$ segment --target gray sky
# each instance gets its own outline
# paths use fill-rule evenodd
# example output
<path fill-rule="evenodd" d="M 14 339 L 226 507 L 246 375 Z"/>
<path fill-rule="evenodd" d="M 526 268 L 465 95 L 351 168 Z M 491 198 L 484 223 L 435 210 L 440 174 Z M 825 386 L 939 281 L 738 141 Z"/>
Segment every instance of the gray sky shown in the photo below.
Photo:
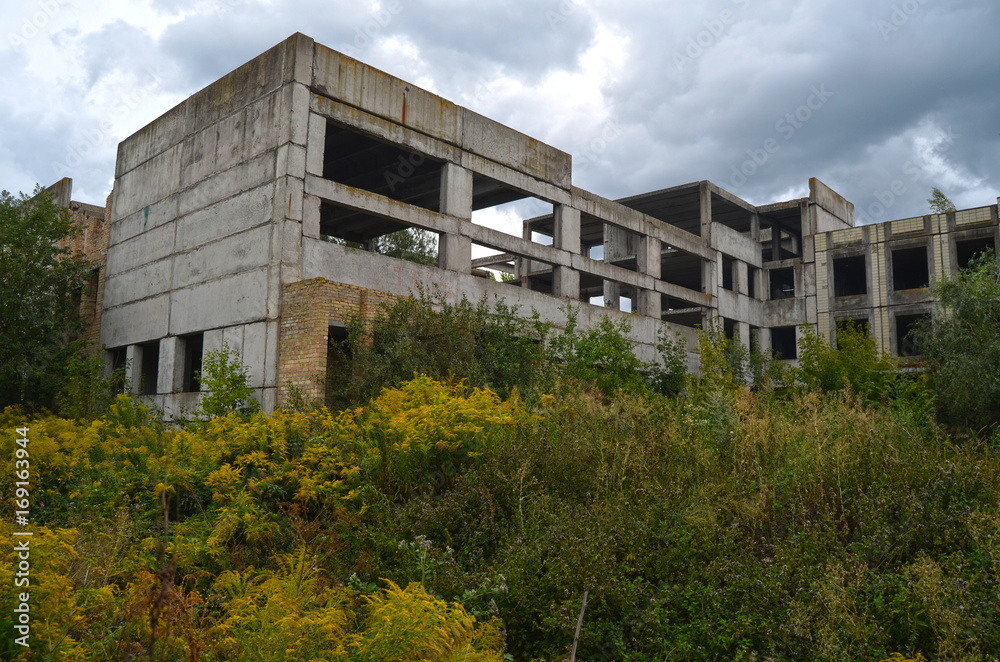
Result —
<path fill-rule="evenodd" d="M 1000 183 L 1000 5 L 992 0 L 713 0 L 702 1 L 574 0 L 487 2 L 468 0 L 132 0 L 0 0 L 0 187 L 17 193 L 71 175 L 76 200 L 102 204 L 112 185 L 117 143 L 186 97 L 297 31 L 573 154 L 575 184 L 611 198 L 707 179 L 758 205 L 806 195 L 809 176 L 817 176 L 856 204 L 859 223 L 925 214 L 931 187 L 938 186 L 961 208 L 995 204 Z"/>

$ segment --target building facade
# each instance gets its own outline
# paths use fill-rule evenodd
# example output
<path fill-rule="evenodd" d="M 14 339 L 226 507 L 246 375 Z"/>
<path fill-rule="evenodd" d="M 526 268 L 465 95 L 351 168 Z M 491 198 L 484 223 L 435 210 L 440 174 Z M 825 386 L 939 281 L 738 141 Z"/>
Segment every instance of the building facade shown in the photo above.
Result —
<path fill-rule="evenodd" d="M 265 411 L 280 406 L 293 388 L 321 400 L 330 342 L 342 338 L 345 320 L 422 287 L 436 287 L 450 301 L 499 297 L 560 327 L 566 323 L 567 304 L 579 307 L 579 323 L 586 328 L 606 316 L 629 316 L 637 354 L 646 361 L 654 358 L 657 331 L 665 325 L 686 339 L 695 368 L 696 326 L 716 319 L 731 336 L 772 348 L 784 358 L 794 359 L 797 327 L 806 322 L 831 335 L 845 318 L 866 321 L 883 349 L 902 357 L 911 352 L 904 332 L 933 307 L 926 288 L 932 278 L 948 277 L 977 251 L 998 245 L 997 206 L 855 228 L 853 205 L 816 179 L 810 180 L 808 198 L 755 207 L 706 180 L 615 201 L 573 186 L 570 155 L 296 34 L 194 95 L 121 143 L 106 224 L 106 257 L 100 278 L 99 339 L 114 362 L 130 365 L 128 385 L 175 417 L 197 405 L 200 387 L 196 378 L 204 353 L 227 346 L 239 354 Z M 377 238 L 407 228 L 418 228 L 438 235 L 438 266 L 428 266 L 378 254 Z M 530 198 L 548 211 L 525 221 L 517 237 L 473 222 L 473 212 Z M 512 280 L 492 280 L 487 269 L 509 273 Z"/>

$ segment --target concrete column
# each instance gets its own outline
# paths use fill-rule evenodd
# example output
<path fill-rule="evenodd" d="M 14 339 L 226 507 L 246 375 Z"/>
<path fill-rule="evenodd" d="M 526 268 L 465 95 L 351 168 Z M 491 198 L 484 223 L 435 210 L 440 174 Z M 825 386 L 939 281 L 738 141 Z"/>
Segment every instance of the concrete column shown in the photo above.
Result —
<path fill-rule="evenodd" d="M 161 339 L 159 346 L 159 356 L 157 393 L 172 393 L 181 391 L 183 387 L 184 348 L 182 339 L 174 336 Z"/>
<path fill-rule="evenodd" d="M 781 260 L 781 232 L 780 227 L 776 225 L 771 226 L 772 233 L 771 237 L 772 247 L 772 251 L 771 256 L 772 260 Z"/>
<path fill-rule="evenodd" d="M 661 275 L 661 260 L 662 244 L 660 240 L 646 235 L 640 237 L 637 256 L 638 271 L 659 280 Z M 642 290 L 638 292 L 636 305 L 639 313 L 657 319 L 661 319 L 661 295 L 655 291 L 647 290 Z"/>
<path fill-rule="evenodd" d="M 737 331 L 736 336 L 744 347 L 748 349 L 750 348 L 750 324 L 743 322 L 737 322 Z"/>
<path fill-rule="evenodd" d="M 702 239 L 711 245 L 712 202 L 711 195 L 711 191 L 707 182 L 702 182 L 700 189 L 700 226 Z"/>
<path fill-rule="evenodd" d="M 580 210 L 564 205 L 556 205 L 554 209 L 554 232 L 553 243 L 554 247 L 575 254 L 579 254 L 581 248 L 580 227 L 581 218 Z M 569 267 L 561 266 L 555 266 L 553 270 L 553 296 L 574 300 L 578 300 L 580 296 L 580 280 L 579 273 Z"/>
<path fill-rule="evenodd" d="M 136 395 L 140 393 L 143 352 L 142 346 L 138 345 L 129 345 L 126 350 L 126 366 L 125 385 L 127 394 Z"/>
<path fill-rule="evenodd" d="M 756 212 L 751 215 L 751 239 L 758 242 L 760 241 L 760 221 L 759 216 Z"/>
<path fill-rule="evenodd" d="M 440 193 L 440 213 L 458 217 L 467 222 L 471 222 L 473 183 L 472 172 L 452 163 L 447 163 L 442 167 Z M 460 234 L 441 234 L 439 241 L 439 267 L 461 273 L 471 273 L 471 239 Z"/>
<path fill-rule="evenodd" d="M 567 205 L 557 204 L 554 210 L 554 228 L 553 247 L 563 250 L 579 255 L 581 248 L 580 228 L 581 224 L 581 211 Z"/>
<path fill-rule="evenodd" d="M 749 296 L 749 279 L 751 275 L 750 269 L 746 263 L 737 259 L 734 263 L 735 274 L 733 274 L 735 291 L 745 296 Z"/>
<path fill-rule="evenodd" d="M 770 355 L 772 349 L 771 334 L 771 329 L 763 327 L 759 329 L 758 337 L 760 350 L 764 355 Z"/>
<path fill-rule="evenodd" d="M 618 283 L 611 281 L 603 281 L 604 303 L 604 307 L 616 310 L 620 310 L 620 287 Z"/>

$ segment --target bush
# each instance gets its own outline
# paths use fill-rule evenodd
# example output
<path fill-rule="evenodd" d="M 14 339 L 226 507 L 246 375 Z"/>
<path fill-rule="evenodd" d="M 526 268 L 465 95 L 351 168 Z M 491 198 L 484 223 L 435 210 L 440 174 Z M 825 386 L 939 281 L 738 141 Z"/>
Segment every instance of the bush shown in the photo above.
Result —
<path fill-rule="evenodd" d="M 234 413 L 240 416 L 248 416 L 259 410 L 260 406 L 247 382 L 246 368 L 242 363 L 237 352 L 231 350 L 225 342 L 220 350 L 206 353 L 203 360 L 203 368 L 197 376 L 202 389 L 201 410 L 206 417 L 223 416 L 230 413 Z"/>

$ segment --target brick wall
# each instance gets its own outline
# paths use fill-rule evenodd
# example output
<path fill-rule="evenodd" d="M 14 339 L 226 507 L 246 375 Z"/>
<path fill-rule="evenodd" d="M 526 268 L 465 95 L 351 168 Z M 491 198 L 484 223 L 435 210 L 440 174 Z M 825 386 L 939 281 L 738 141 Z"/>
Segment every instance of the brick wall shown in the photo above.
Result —
<path fill-rule="evenodd" d="M 323 402 L 325 395 L 325 383 L 327 367 L 327 354 L 330 326 L 342 326 L 349 318 L 359 315 L 364 319 L 370 319 L 378 306 L 392 302 L 394 297 L 384 292 L 333 282 L 321 277 L 284 285 L 282 289 L 282 311 L 279 347 L 278 380 L 279 386 L 277 407 L 281 407 L 286 403 L 292 387 L 300 389 L 307 400 Z"/>
<path fill-rule="evenodd" d="M 98 347 L 102 307 L 106 260 L 110 225 L 109 221 L 112 197 L 109 193 L 104 209 L 91 205 L 71 201 L 69 209 L 73 223 L 78 229 L 78 233 L 65 244 L 75 252 L 83 254 L 86 259 L 92 263 L 96 272 L 96 277 L 85 284 L 80 295 L 80 306 L 79 311 L 84 327 L 79 336 L 90 351 Z"/>

